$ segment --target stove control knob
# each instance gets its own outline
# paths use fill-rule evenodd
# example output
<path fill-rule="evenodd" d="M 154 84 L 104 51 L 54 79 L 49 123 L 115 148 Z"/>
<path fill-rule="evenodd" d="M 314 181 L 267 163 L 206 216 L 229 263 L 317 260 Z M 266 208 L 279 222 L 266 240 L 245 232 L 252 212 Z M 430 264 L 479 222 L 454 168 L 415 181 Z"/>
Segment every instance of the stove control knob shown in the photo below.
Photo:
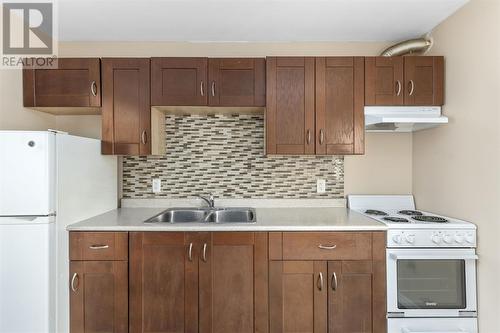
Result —
<path fill-rule="evenodd" d="M 473 244 L 474 242 L 474 237 L 473 233 L 467 233 L 466 238 L 466 242 L 470 244 Z"/>
<path fill-rule="evenodd" d="M 457 233 L 455 236 L 455 241 L 459 244 L 463 243 L 464 241 L 464 235 L 461 233 Z"/>
<path fill-rule="evenodd" d="M 393 243 L 400 244 L 402 240 L 402 238 L 400 234 L 399 234 L 397 234 L 393 236 L 392 239 L 395 242 Z"/>
<path fill-rule="evenodd" d="M 443 241 L 448 244 L 451 244 L 453 241 L 452 236 L 449 234 L 445 234 L 443 237 Z"/>
<path fill-rule="evenodd" d="M 405 237 L 406 241 L 411 244 L 414 244 L 415 242 L 415 234 L 407 234 Z"/>
<path fill-rule="evenodd" d="M 436 244 L 440 244 L 442 240 L 442 239 L 441 235 L 437 234 L 433 234 L 431 237 L 432 242 Z"/>

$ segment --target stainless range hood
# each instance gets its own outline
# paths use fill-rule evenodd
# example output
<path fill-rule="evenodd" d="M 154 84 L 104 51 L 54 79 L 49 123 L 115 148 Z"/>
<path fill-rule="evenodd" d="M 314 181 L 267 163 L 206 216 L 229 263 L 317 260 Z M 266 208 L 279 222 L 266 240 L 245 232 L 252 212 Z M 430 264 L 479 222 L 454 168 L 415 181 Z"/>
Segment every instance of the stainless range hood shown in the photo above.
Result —
<path fill-rule="evenodd" d="M 367 132 L 411 132 L 434 127 L 448 123 L 448 117 L 441 115 L 441 107 L 411 106 L 365 106 L 364 110 L 365 118 L 365 128 Z"/>

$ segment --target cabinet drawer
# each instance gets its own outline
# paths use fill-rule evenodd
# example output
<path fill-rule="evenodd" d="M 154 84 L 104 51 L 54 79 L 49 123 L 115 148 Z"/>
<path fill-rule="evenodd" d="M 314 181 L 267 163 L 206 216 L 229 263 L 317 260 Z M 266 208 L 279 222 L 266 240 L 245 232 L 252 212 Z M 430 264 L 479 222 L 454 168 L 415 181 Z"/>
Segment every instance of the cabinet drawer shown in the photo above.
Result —
<path fill-rule="evenodd" d="M 282 240 L 283 256 L 283 260 L 372 260 L 372 237 L 371 233 L 345 232 L 284 232 Z"/>
<path fill-rule="evenodd" d="M 128 232 L 70 232 L 70 260 L 128 260 Z"/>

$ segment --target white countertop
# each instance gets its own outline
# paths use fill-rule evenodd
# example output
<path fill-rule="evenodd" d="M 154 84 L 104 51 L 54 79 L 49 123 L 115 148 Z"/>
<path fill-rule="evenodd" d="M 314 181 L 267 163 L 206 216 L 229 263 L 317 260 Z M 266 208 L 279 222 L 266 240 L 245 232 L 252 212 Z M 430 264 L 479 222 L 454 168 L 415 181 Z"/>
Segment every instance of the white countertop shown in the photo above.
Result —
<path fill-rule="evenodd" d="M 147 219 L 165 210 L 165 208 L 120 208 L 68 226 L 66 230 L 73 231 L 190 231 L 194 232 L 199 231 L 383 231 L 387 229 L 385 225 L 361 214 L 343 207 L 302 207 L 300 208 L 256 208 L 256 216 L 257 222 L 252 224 L 238 223 L 226 223 L 222 224 L 208 223 L 143 223 Z"/>

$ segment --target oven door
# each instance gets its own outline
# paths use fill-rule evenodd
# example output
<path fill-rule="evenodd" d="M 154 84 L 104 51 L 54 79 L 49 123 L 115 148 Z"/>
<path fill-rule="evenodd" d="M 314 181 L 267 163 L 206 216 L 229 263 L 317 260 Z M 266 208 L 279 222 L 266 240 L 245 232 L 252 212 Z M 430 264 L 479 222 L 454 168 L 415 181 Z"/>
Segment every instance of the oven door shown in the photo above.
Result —
<path fill-rule="evenodd" d="M 474 249 L 387 249 L 387 309 L 389 317 L 459 317 L 476 316 L 476 264 L 477 256 Z"/>

